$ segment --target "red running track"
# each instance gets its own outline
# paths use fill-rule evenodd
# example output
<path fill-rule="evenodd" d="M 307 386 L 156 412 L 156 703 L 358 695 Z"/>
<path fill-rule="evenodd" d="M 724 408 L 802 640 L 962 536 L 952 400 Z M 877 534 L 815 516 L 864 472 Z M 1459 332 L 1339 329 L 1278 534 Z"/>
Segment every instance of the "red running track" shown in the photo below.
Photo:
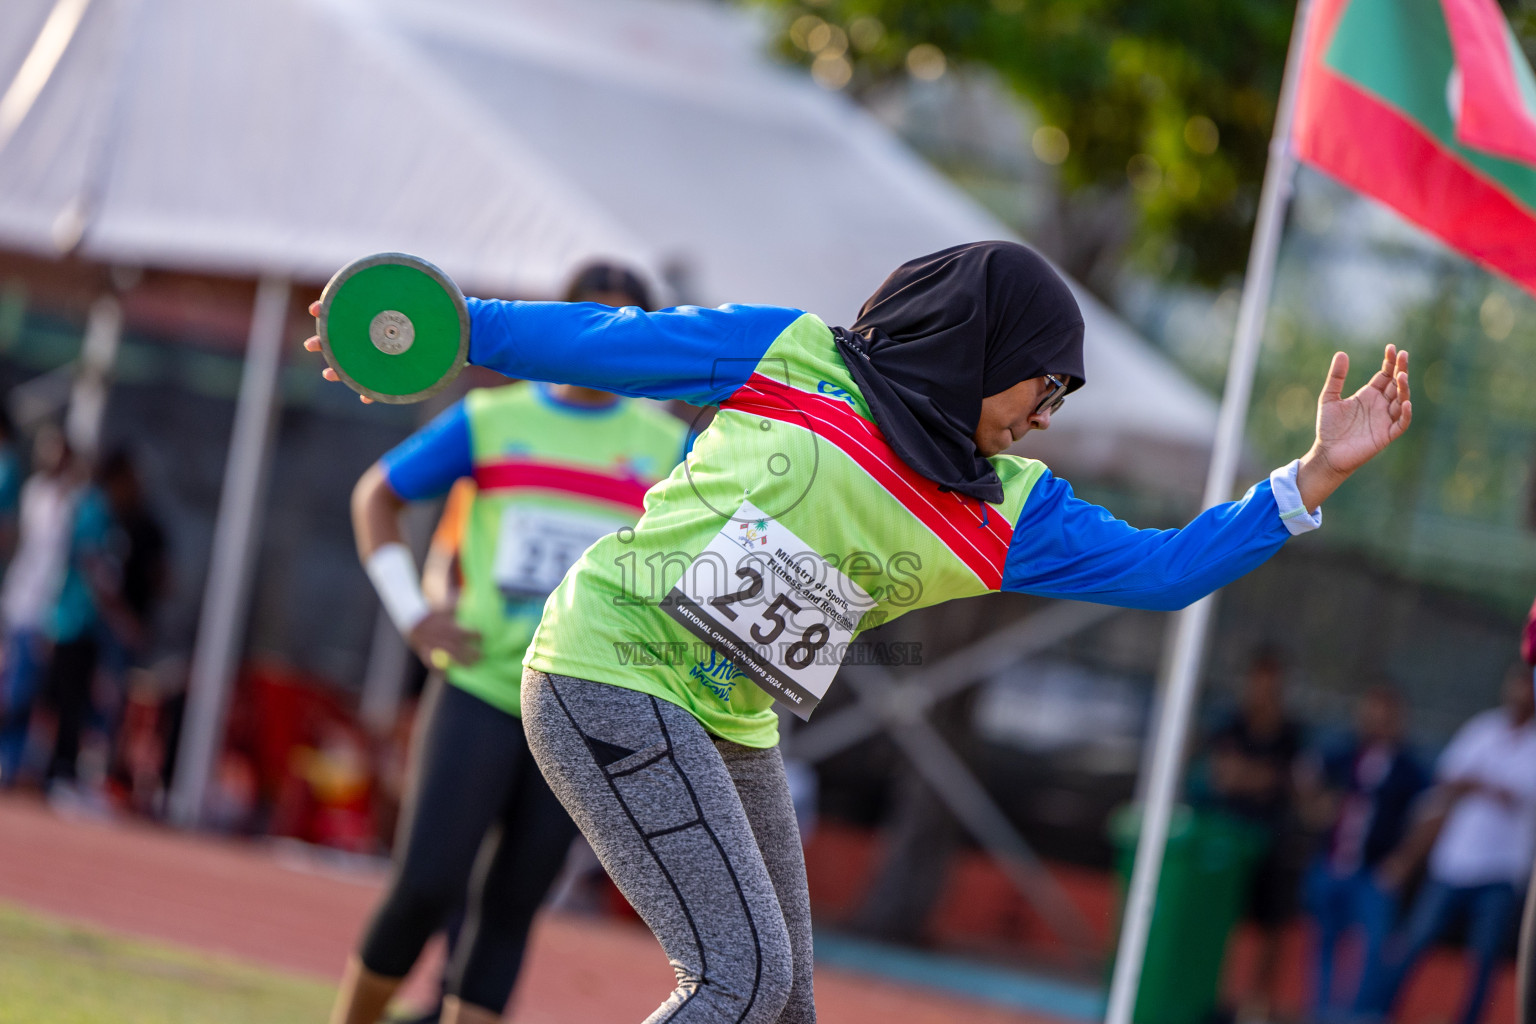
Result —
<path fill-rule="evenodd" d="M 336 978 L 377 896 L 382 877 L 377 871 L 340 873 L 317 868 L 313 858 L 283 853 L 283 848 L 188 835 L 141 823 L 64 820 L 26 797 L 0 797 L 0 901 L 113 931 L 324 978 Z M 517 1020 L 531 1024 L 642 1020 L 672 987 L 672 975 L 654 939 L 644 929 L 623 923 L 545 914 L 536 927 L 525 975 L 514 1007 Z M 819 969 L 816 977 L 819 1016 L 829 1024 L 1046 1024 L 1049 1020 L 831 969 Z"/>

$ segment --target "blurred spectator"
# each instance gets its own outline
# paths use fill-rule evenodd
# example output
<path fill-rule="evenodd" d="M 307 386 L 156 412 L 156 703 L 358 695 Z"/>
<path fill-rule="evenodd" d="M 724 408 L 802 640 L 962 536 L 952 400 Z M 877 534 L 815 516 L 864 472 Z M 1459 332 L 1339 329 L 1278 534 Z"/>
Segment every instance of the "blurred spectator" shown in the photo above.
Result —
<path fill-rule="evenodd" d="M 1391 939 L 1378 977 L 1368 975 L 1361 994 L 1361 1010 L 1376 1016 L 1388 1016 L 1410 971 L 1456 918 L 1466 914 L 1473 977 L 1463 1002 L 1458 1024 L 1477 1024 L 1493 968 L 1504 947 L 1518 899 L 1536 851 L 1536 704 L 1527 670 L 1522 664 L 1506 674 L 1500 707 L 1475 716 L 1459 730 L 1440 758 L 1434 808 L 1416 827 L 1401 852 L 1382 865 L 1384 880 L 1401 884 L 1424 849 L 1430 849 L 1427 877 L 1401 933 Z"/>
<path fill-rule="evenodd" d="M 1240 998 L 1239 1015 L 1242 1019 L 1267 1019 L 1275 1001 L 1280 943 L 1284 925 L 1294 916 L 1303 856 L 1300 832 L 1295 826 L 1293 777 L 1302 747 L 1302 729 L 1287 713 L 1284 702 L 1283 663 L 1274 650 L 1262 647 L 1252 655 L 1239 708 L 1209 739 L 1208 790 L 1200 801 L 1209 809 L 1225 813 L 1253 825 L 1260 849 L 1246 899 L 1246 916 L 1260 930 L 1261 942 L 1254 975 Z"/>
<path fill-rule="evenodd" d="M 118 643 L 124 648 L 130 663 L 139 663 L 147 650 L 155 611 L 166 591 L 168 578 L 167 547 L 165 532 L 145 501 L 142 484 L 133 459 L 126 450 L 118 449 L 106 457 L 98 473 L 99 485 L 107 501 L 114 530 L 113 546 L 118 568 L 115 591 L 114 614 L 109 624 Z"/>
<path fill-rule="evenodd" d="M 102 670 L 95 705 L 94 724 L 114 747 L 112 768 L 115 780 L 127 789 L 129 780 L 119 739 L 119 725 L 127 698 L 129 672 L 143 665 L 151 647 L 154 613 L 166 589 L 168 579 L 165 532 L 147 506 L 135 464 L 126 450 L 118 449 L 104 458 L 96 477 L 110 511 L 113 573 L 97 581 L 105 628 L 100 630 Z"/>
<path fill-rule="evenodd" d="M 17 447 L 14 426 L 0 404 L 0 571 L 6 566 L 14 551 L 16 540 L 20 497 L 23 475 L 21 460 Z"/>
<path fill-rule="evenodd" d="M 44 695 L 56 716 L 55 744 L 45 777 L 52 797 L 71 798 L 76 781 L 82 734 L 92 709 L 92 694 L 100 650 L 99 639 L 103 607 L 110 604 L 116 569 L 110 560 L 111 516 L 104 493 L 95 486 L 77 485 L 72 513 L 67 519 L 61 582 L 46 623 L 46 632 L 52 646 Z"/>
<path fill-rule="evenodd" d="M 33 706 L 48 663 L 48 628 L 61 592 L 71 548 L 74 510 L 83 489 L 74 458 L 62 431 L 51 425 L 42 426 L 34 439 L 33 472 L 20 491 L 17 549 L 0 588 L 0 616 L 5 622 L 5 658 L 0 706 L 0 785 L 15 786 L 22 769 Z"/>
<path fill-rule="evenodd" d="M 1317 930 L 1314 1020 L 1349 1017 L 1366 964 L 1377 964 L 1398 912 L 1395 888 L 1383 884 L 1376 869 L 1400 846 L 1409 828 L 1414 803 L 1429 784 L 1429 776 L 1403 740 L 1403 699 L 1391 685 L 1383 681 L 1366 690 L 1357 703 L 1355 732 L 1343 744 L 1306 763 L 1299 775 L 1299 794 L 1306 821 L 1324 831 L 1327 839 L 1307 875 L 1306 896 Z M 1335 981 L 1337 945 L 1358 928 L 1362 947 L 1346 982 Z"/>

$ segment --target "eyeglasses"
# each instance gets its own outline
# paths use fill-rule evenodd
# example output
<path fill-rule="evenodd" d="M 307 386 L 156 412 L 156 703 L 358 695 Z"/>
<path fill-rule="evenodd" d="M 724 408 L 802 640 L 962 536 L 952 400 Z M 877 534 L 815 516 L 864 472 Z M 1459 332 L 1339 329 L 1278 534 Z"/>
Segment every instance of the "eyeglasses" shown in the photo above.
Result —
<path fill-rule="evenodd" d="M 1043 378 L 1051 384 L 1051 389 L 1043 396 L 1033 411 L 1032 415 L 1039 415 L 1047 411 L 1053 414 L 1059 410 L 1064 403 L 1069 384 L 1065 381 L 1052 374 L 1046 374 Z"/>

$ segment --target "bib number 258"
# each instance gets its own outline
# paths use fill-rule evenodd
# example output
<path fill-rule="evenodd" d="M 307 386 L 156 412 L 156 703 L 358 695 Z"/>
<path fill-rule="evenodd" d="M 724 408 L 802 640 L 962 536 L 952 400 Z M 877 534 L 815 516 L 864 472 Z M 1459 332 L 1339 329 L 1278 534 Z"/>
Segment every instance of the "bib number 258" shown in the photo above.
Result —
<path fill-rule="evenodd" d="M 866 592 L 778 522 L 746 502 L 702 552 L 696 556 L 664 603 L 669 614 L 698 638 L 731 660 L 744 675 L 804 719 L 823 697 L 864 612 L 875 605 Z"/>
<path fill-rule="evenodd" d="M 750 637 L 760 644 L 770 644 L 778 640 L 790 626 L 787 617 L 806 610 L 784 593 L 778 593 L 766 608 L 761 609 L 757 621 L 750 625 Z M 790 669 L 802 669 L 811 664 L 817 652 L 827 644 L 831 636 L 831 628 L 823 622 L 814 622 L 799 633 L 799 637 L 784 648 L 784 662 Z M 763 576 L 757 570 L 747 567 L 736 569 L 736 575 L 750 579 L 748 586 L 732 593 L 710 599 L 709 603 L 728 619 L 734 621 L 738 619 L 738 612 L 729 607 L 733 604 L 758 596 L 763 588 Z"/>

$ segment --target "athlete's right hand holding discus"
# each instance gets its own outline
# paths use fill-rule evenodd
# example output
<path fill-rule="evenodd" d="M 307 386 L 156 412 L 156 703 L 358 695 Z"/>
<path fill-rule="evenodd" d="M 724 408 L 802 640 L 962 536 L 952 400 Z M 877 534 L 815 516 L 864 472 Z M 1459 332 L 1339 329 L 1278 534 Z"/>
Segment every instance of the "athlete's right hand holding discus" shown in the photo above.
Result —
<path fill-rule="evenodd" d="M 317 354 L 322 353 L 322 345 L 320 337 L 316 334 L 306 339 L 304 345 L 306 351 Z M 340 383 L 340 378 L 334 369 L 327 366 L 321 372 L 322 377 L 327 381 Z M 309 305 L 308 311 L 311 316 L 318 318 L 321 313 L 321 302 L 317 300 Z M 366 395 L 359 395 L 360 401 L 366 404 L 373 404 L 374 399 Z"/>

